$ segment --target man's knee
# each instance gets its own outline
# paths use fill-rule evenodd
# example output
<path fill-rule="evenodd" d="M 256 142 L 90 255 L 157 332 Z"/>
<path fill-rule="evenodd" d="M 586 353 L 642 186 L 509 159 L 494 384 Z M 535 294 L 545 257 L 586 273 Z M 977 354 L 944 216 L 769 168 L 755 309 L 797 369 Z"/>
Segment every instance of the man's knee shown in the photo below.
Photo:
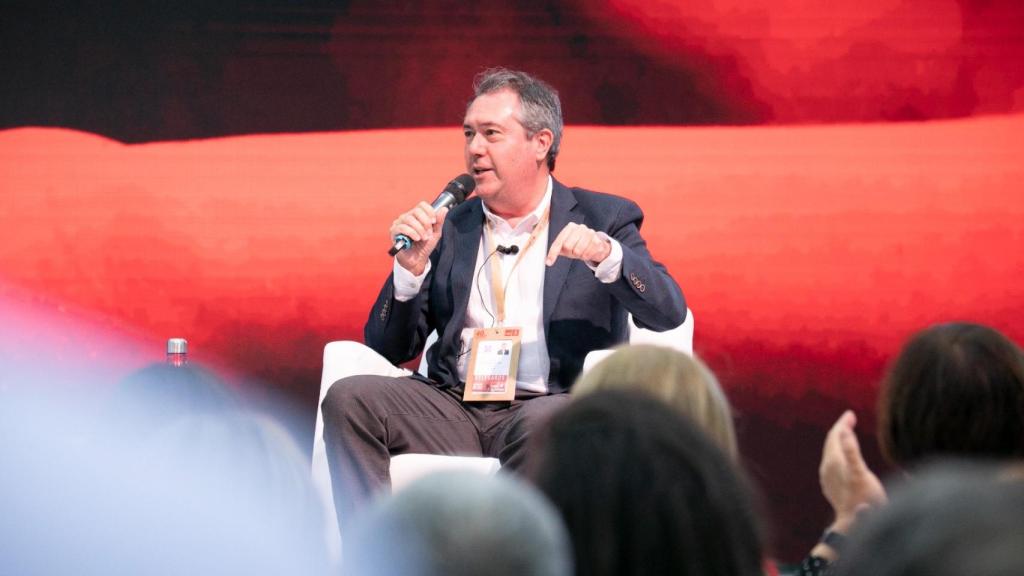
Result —
<path fill-rule="evenodd" d="M 340 379 L 331 385 L 321 405 L 324 420 L 325 424 L 331 421 L 336 421 L 348 415 L 370 411 L 374 396 L 379 393 L 379 386 L 375 386 L 369 377 L 356 375 Z"/>
<path fill-rule="evenodd" d="M 547 396 L 542 396 L 525 401 L 515 418 L 510 431 L 510 441 L 522 439 L 536 431 L 547 423 L 556 413 L 567 405 L 571 398 L 566 392 Z"/>
<path fill-rule="evenodd" d="M 537 397 L 526 402 L 530 406 L 524 406 L 523 419 L 530 429 L 534 429 L 538 426 L 542 425 L 560 410 L 566 406 L 571 399 L 570 395 L 566 393 Z"/>
<path fill-rule="evenodd" d="M 558 411 L 566 406 L 570 400 L 570 396 L 565 393 L 553 395 L 537 397 L 523 402 L 506 432 L 501 445 L 496 454 L 505 468 L 514 471 L 521 470 L 525 463 L 527 449 L 529 445 L 530 436 L 542 428 Z"/>

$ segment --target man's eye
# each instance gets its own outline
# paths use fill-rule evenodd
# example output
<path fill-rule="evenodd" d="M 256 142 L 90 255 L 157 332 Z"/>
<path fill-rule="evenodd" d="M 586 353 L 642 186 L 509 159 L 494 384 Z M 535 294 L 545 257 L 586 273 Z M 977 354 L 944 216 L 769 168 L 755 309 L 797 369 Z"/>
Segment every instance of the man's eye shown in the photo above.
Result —
<path fill-rule="evenodd" d="M 473 136 L 473 132 L 469 130 L 464 130 L 464 137 L 467 139 L 471 138 Z"/>

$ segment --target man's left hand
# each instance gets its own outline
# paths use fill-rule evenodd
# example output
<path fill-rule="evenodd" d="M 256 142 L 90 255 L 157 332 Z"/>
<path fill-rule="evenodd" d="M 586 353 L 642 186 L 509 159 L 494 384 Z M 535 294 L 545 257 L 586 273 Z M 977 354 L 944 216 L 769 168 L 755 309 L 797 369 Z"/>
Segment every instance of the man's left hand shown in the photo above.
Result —
<path fill-rule="evenodd" d="M 574 223 L 569 223 L 562 230 L 551 245 L 546 260 L 546 265 L 551 266 L 556 260 L 560 256 L 583 260 L 594 265 L 599 264 L 611 254 L 611 245 L 610 241 L 601 236 L 595 231 L 582 224 Z"/>

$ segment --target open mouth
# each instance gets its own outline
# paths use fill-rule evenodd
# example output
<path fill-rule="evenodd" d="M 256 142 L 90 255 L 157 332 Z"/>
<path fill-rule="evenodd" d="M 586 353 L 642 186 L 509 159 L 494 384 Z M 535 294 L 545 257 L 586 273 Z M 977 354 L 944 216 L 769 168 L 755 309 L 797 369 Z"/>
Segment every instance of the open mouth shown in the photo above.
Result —
<path fill-rule="evenodd" d="M 474 176 L 478 176 L 490 171 L 493 169 L 487 168 L 479 168 L 473 167 L 472 172 Z"/>

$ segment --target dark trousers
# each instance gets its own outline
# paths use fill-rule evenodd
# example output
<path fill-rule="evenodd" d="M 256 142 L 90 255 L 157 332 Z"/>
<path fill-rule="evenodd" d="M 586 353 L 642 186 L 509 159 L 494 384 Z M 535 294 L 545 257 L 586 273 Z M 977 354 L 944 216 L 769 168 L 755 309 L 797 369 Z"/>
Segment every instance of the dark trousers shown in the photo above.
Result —
<path fill-rule="evenodd" d="M 455 455 L 489 456 L 498 458 L 505 469 L 518 470 L 524 462 L 526 446 L 529 434 L 569 400 L 568 394 L 543 394 L 517 393 L 517 399 L 510 402 L 462 403 L 460 391 L 439 388 L 413 378 L 360 375 L 341 379 L 332 385 L 322 404 L 325 442 L 335 504 L 342 535 L 353 514 L 377 492 L 390 486 L 390 456 L 408 452 Z"/>

